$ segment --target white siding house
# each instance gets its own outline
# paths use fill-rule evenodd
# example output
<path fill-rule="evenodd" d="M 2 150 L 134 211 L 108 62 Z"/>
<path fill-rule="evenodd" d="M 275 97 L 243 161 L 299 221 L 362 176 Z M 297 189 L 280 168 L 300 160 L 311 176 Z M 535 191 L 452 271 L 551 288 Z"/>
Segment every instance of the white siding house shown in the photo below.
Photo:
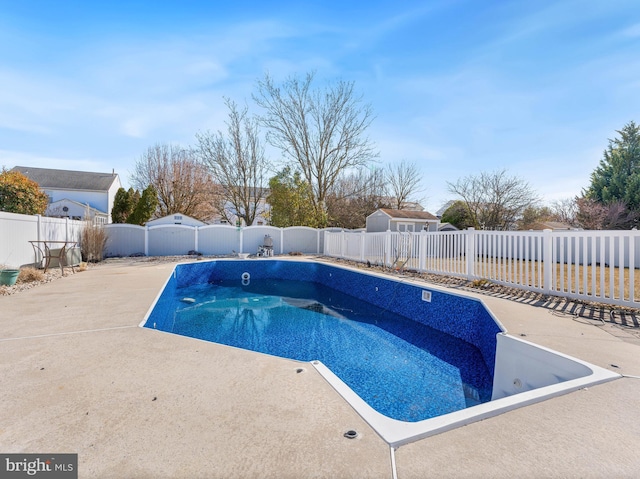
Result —
<path fill-rule="evenodd" d="M 49 204 L 44 216 L 52 217 L 69 218 L 75 220 L 85 220 L 90 219 L 96 224 L 106 224 L 109 218 L 106 212 L 100 211 L 85 204 L 73 200 L 64 199 L 50 203 Z"/>
<path fill-rule="evenodd" d="M 58 202 L 66 200 L 88 206 L 106 216 L 106 221 L 111 224 L 111 213 L 116 193 L 121 186 L 119 177 L 115 172 L 109 173 L 99 173 L 16 166 L 10 171 L 17 171 L 38 184 L 41 190 L 49 196 L 51 207 L 51 216 L 72 217 L 64 212 L 58 215 L 59 209 L 65 206 L 70 209 L 71 202 L 64 205 Z"/>

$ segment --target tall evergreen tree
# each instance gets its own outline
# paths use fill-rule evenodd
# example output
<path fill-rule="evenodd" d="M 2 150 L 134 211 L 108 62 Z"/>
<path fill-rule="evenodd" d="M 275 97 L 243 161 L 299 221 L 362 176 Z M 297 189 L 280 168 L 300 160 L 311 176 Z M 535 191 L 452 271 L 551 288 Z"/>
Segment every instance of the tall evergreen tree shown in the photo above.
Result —
<path fill-rule="evenodd" d="M 144 225 L 148 221 L 149 221 L 155 212 L 159 204 L 157 191 L 153 185 L 149 185 L 143 192 L 136 203 L 132 214 L 128 217 L 126 222 L 130 224 Z"/>
<path fill-rule="evenodd" d="M 610 205 L 616 203 L 623 203 L 630 211 L 637 212 L 640 208 L 640 127 L 631 121 L 618 131 L 619 137 L 609 141 L 609 144 L 599 165 L 591 175 L 591 184 L 583 193 L 586 198 L 593 200 L 604 205 Z"/>
<path fill-rule="evenodd" d="M 114 198 L 114 204 L 112 208 L 112 223 L 126 223 L 128 218 L 132 213 L 135 207 L 134 198 L 134 191 L 131 187 L 128 191 L 121 187 L 118 190 Z"/>

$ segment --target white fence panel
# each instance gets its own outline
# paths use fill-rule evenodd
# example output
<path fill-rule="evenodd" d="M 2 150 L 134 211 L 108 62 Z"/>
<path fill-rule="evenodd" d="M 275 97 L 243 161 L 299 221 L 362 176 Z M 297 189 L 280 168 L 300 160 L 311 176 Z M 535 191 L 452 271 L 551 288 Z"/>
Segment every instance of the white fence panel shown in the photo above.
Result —
<path fill-rule="evenodd" d="M 29 241 L 41 241 L 45 240 L 56 241 L 75 241 L 79 243 L 83 222 L 65 219 L 41 217 L 40 215 L 24 215 L 5 212 L 0 212 L 0 263 L 13 267 L 32 265 L 37 261 L 34 250 Z"/>
<path fill-rule="evenodd" d="M 379 265 L 388 265 L 388 260 L 385 254 L 385 244 L 387 236 L 386 233 L 369 233 L 364 236 L 364 261 L 368 261 L 372 264 Z"/>
<path fill-rule="evenodd" d="M 260 246 L 264 245 L 264 240 L 266 235 L 272 236 L 273 244 L 273 250 L 275 254 L 282 254 L 282 238 L 281 229 L 279 228 L 268 226 L 251 226 L 242 229 L 242 253 L 257 254 Z"/>
<path fill-rule="evenodd" d="M 362 252 L 364 248 L 364 239 L 365 235 L 362 233 L 355 233 L 344 232 L 342 235 L 342 245 L 343 257 L 347 259 L 358 261 L 362 260 Z"/>
<path fill-rule="evenodd" d="M 446 274 L 456 276 L 467 276 L 465 257 L 467 236 L 466 232 L 460 231 L 453 232 L 427 232 L 423 233 L 423 239 L 420 246 L 420 259 L 421 270 L 431 273 L 440 274 Z"/>
<path fill-rule="evenodd" d="M 324 250 L 324 254 L 328 256 L 338 257 L 342 256 L 341 250 L 342 238 L 342 234 L 338 232 L 331 232 L 325 231 L 323 236 Z"/>
<path fill-rule="evenodd" d="M 198 251 L 205 255 L 229 255 L 235 252 L 240 252 L 240 229 L 229 225 L 206 225 L 198 228 Z"/>
<path fill-rule="evenodd" d="M 107 240 L 105 250 L 105 257 L 122 256 L 127 256 L 145 254 L 146 250 L 145 246 L 146 228 L 138 225 L 122 224 L 110 224 L 105 226 Z"/>
<path fill-rule="evenodd" d="M 148 249 L 147 254 L 152 256 L 186 255 L 188 252 L 196 249 L 196 228 L 190 226 L 176 225 L 159 225 L 148 228 L 147 234 L 148 236 Z"/>
<path fill-rule="evenodd" d="M 73 222 L 80 225 L 84 224 L 80 221 L 74 221 L 63 218 L 40 217 L 40 240 L 55 241 L 79 241 L 81 228 L 77 228 L 78 236 L 72 236 L 72 231 L 75 229 L 69 224 Z"/>
<path fill-rule="evenodd" d="M 589 231 L 587 236 L 582 232 L 563 232 L 553 238 L 554 260 L 550 290 L 555 294 L 574 298 L 607 303 L 627 305 L 636 305 L 639 299 L 635 292 L 635 273 L 638 262 L 637 253 L 638 231 Z"/>
<path fill-rule="evenodd" d="M 34 260 L 34 251 L 31 245 L 28 241 L 38 239 L 38 216 L 13 214 L 13 213 L 0 212 L 0 265 L 4 265 L 10 267 L 16 267 L 33 264 Z"/>
<path fill-rule="evenodd" d="M 544 254 L 542 232 L 500 231 L 475 231 L 474 237 L 475 241 L 474 277 L 487 279 L 498 283 L 534 291 L 544 291 L 544 275 L 542 259 Z"/>
<path fill-rule="evenodd" d="M 290 227 L 284 229 L 282 233 L 283 237 L 282 253 L 298 252 L 309 254 L 315 254 L 319 253 L 319 230 L 308 227 Z"/>

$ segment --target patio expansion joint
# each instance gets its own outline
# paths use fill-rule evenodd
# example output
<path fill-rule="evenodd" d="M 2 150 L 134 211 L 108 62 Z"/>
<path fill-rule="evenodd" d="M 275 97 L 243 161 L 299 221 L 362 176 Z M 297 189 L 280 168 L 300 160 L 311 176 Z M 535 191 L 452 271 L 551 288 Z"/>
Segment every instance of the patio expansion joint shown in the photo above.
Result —
<path fill-rule="evenodd" d="M 115 330 L 137 328 L 139 327 L 136 325 L 129 325 L 125 326 L 119 326 L 107 328 L 103 328 L 84 330 L 62 332 L 36 335 L 16 337 L 4 338 L 0 338 L 0 342 L 20 340 L 35 339 L 67 335 L 88 333 L 110 331 Z"/>

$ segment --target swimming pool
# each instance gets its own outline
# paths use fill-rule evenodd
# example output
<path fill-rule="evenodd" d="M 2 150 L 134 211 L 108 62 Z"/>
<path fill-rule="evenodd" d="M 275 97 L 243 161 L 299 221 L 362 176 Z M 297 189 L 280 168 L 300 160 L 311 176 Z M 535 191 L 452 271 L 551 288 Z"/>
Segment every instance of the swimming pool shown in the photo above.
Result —
<path fill-rule="evenodd" d="M 141 326 L 308 362 L 332 385 L 389 444 L 396 446 L 563 392 L 617 377 L 610 372 L 509 336 L 481 301 L 420 284 L 313 261 L 264 260 L 217 260 L 178 265 Z"/>

